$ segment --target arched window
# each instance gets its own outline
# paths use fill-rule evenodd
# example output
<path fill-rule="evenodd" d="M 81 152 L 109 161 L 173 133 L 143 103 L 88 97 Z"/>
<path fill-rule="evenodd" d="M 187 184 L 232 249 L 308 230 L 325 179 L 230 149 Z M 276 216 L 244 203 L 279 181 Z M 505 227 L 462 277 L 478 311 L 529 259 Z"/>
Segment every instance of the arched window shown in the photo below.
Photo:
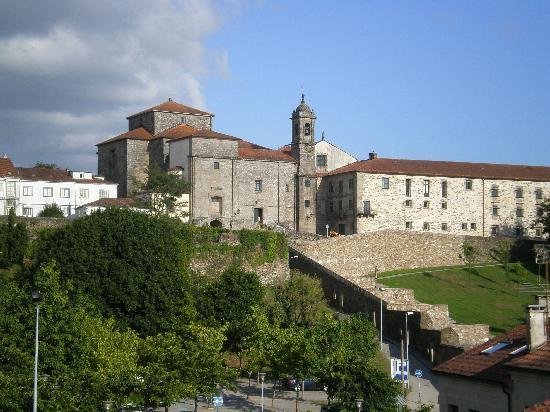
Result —
<path fill-rule="evenodd" d="M 310 123 L 305 123 L 304 128 L 304 135 L 309 136 L 311 133 L 310 127 Z"/>

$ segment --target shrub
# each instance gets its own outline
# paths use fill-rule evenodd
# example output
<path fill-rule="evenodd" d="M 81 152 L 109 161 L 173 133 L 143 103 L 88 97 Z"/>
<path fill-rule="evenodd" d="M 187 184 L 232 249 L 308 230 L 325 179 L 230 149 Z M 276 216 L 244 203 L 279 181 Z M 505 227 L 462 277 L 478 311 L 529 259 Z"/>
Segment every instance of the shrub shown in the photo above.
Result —
<path fill-rule="evenodd" d="M 42 211 L 38 214 L 38 217 L 61 218 L 65 217 L 64 216 L 63 212 L 61 210 L 58 205 L 54 203 L 50 205 L 46 205 Z"/>

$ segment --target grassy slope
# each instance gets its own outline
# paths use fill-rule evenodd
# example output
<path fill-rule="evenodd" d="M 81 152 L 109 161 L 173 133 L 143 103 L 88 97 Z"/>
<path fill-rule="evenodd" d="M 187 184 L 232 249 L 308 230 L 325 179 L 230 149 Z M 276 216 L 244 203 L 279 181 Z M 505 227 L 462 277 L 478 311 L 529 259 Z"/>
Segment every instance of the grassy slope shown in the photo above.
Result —
<path fill-rule="evenodd" d="M 470 324 L 479 323 L 489 324 L 493 333 L 500 333 L 522 323 L 525 317 L 525 305 L 534 303 L 532 295 L 517 292 L 519 283 L 526 281 L 536 285 L 539 277 L 521 266 L 517 266 L 506 276 L 505 270 L 499 266 L 492 266 L 474 269 L 474 273 L 470 273 L 466 268 L 456 268 L 443 271 L 435 271 L 438 269 L 426 269 L 421 273 L 378 280 L 389 287 L 400 287 L 414 289 L 416 299 L 425 303 L 441 303 L 448 304 L 451 317 L 458 322 Z M 396 273 L 394 272 L 380 275 L 381 278 Z M 402 273 L 413 272 L 413 270 L 403 270 Z M 422 270 L 415 268 L 414 272 Z"/>

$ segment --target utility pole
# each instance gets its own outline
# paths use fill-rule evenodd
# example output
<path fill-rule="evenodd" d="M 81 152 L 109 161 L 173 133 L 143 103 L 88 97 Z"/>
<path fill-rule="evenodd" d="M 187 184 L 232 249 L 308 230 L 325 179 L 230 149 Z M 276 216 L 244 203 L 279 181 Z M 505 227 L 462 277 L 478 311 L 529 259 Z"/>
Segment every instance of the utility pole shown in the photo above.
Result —
<path fill-rule="evenodd" d="M 401 341 L 401 371 L 402 391 L 404 397 L 405 395 L 405 388 L 404 369 L 404 349 L 403 334 L 402 332 Z"/>

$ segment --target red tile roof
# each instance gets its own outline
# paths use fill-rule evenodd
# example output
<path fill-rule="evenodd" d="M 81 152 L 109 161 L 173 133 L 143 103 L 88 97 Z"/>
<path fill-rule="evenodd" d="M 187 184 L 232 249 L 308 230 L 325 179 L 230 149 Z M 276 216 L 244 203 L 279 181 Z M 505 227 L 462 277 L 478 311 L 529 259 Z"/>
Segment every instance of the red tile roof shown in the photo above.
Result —
<path fill-rule="evenodd" d="M 434 372 L 456 375 L 473 378 L 481 380 L 502 383 L 507 383 L 510 379 L 508 371 L 503 364 L 515 356 L 522 356 L 520 355 L 510 355 L 511 352 L 527 344 L 526 334 L 527 330 L 526 325 L 520 325 L 504 334 L 490 340 L 483 344 L 473 348 L 444 362 L 433 368 Z M 493 353 L 488 354 L 482 353 L 482 351 L 500 342 L 505 341 L 511 342 L 509 345 Z"/>
<path fill-rule="evenodd" d="M 177 140 L 184 139 L 192 137 L 203 138 L 208 138 L 224 140 L 240 140 L 239 138 L 229 135 L 217 132 L 210 130 L 198 130 L 186 125 L 182 124 L 166 130 L 155 135 L 155 138 L 168 138 L 173 140 Z"/>
<path fill-rule="evenodd" d="M 550 372 L 550 342 L 547 342 L 545 345 L 532 352 L 524 354 L 523 356 L 515 358 L 510 361 L 506 363 L 506 366 L 518 368 L 543 371 Z"/>
<path fill-rule="evenodd" d="M 139 140 L 150 140 L 154 137 L 151 133 L 142 127 L 140 127 L 124 133 L 97 144 L 97 146 L 112 142 L 126 139 Z"/>
<path fill-rule="evenodd" d="M 13 164 L 13 163 L 10 158 L 6 157 L 0 157 L 0 176 L 13 176 L 17 174 L 16 169 Z"/>
<path fill-rule="evenodd" d="M 136 205 L 136 201 L 132 198 L 102 198 L 82 206 L 89 206 L 110 207 L 131 207 Z"/>
<path fill-rule="evenodd" d="M 127 117 L 127 119 L 137 116 L 144 113 L 151 112 L 166 112 L 182 114 L 189 114 L 205 116 L 214 116 L 213 114 L 200 110 L 178 103 L 169 99 L 169 100 L 158 105 L 142 111 Z"/>
<path fill-rule="evenodd" d="M 239 143 L 238 154 L 239 152 L 239 158 L 244 159 L 266 160 L 295 162 L 295 160 L 287 152 L 280 150 L 274 150 L 267 148 L 242 140 L 240 140 Z"/>
<path fill-rule="evenodd" d="M 337 169 L 329 173 L 330 175 L 352 172 L 357 172 L 432 176 L 475 178 L 496 179 L 542 181 L 550 181 L 550 167 L 479 163 L 418 160 L 397 159 L 377 158 L 370 160 L 364 160 L 352 163 Z"/>
<path fill-rule="evenodd" d="M 524 412 L 550 412 L 550 400 L 545 400 L 544 402 L 529 406 L 524 409 Z"/>

